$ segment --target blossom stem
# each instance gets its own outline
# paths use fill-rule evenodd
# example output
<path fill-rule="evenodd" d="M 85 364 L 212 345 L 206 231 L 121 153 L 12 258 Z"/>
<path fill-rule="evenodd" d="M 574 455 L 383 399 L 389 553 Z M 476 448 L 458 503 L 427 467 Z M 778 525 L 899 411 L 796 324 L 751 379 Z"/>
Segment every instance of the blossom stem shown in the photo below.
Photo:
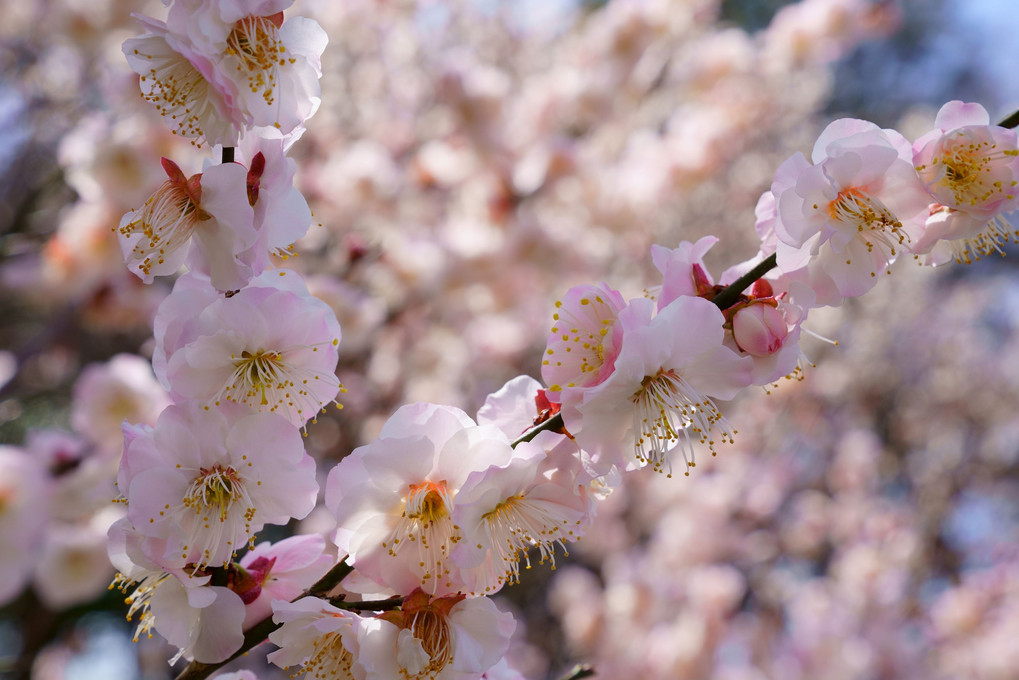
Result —
<path fill-rule="evenodd" d="M 339 599 L 331 599 L 330 602 L 339 608 L 351 610 L 364 611 L 378 611 L 394 609 L 398 608 L 404 601 L 404 597 L 394 597 L 389 599 L 370 601 L 360 601 L 346 602 Z"/>
<path fill-rule="evenodd" d="M 568 674 L 562 677 L 561 680 L 580 680 L 580 679 L 594 676 L 595 672 L 594 668 L 588 665 L 578 664 L 571 669 Z"/>
<path fill-rule="evenodd" d="M 711 300 L 719 309 L 724 310 L 736 302 L 743 291 L 777 265 L 777 256 L 773 253 L 744 275 L 722 290 Z"/>

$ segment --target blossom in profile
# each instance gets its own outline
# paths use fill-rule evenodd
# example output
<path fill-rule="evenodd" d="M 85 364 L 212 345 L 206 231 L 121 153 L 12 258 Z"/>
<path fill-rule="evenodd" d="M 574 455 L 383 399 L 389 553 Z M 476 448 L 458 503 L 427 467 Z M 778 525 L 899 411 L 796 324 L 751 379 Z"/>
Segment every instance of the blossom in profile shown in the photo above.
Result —
<path fill-rule="evenodd" d="M 649 464 L 654 470 L 671 473 L 671 453 L 679 448 L 689 469 L 695 464 L 694 444 L 705 444 L 713 451 L 717 443 L 730 441 L 734 432 L 715 404 L 712 398 L 729 399 L 751 383 L 753 362 L 723 345 L 723 314 L 714 304 L 700 297 L 681 296 L 653 316 L 654 301 L 635 298 L 618 316 L 622 331 L 622 347 L 616 359 L 614 372 L 602 383 L 590 389 L 571 388 L 564 390 L 562 411 L 566 428 L 576 437 L 577 443 L 607 470 L 612 465 L 633 469 Z"/>
<path fill-rule="evenodd" d="M 793 155 L 778 168 L 772 188 L 777 206 L 775 231 L 778 238 L 777 259 L 780 270 L 791 272 L 804 268 L 813 258 L 845 298 L 861 295 L 871 289 L 901 253 L 909 251 L 919 236 L 928 211 L 929 199 L 913 168 L 909 144 L 898 132 L 880 129 L 871 122 L 841 118 L 827 126 L 814 145 L 811 164 L 800 154 Z"/>
<path fill-rule="evenodd" d="M 131 68 L 138 74 L 142 98 L 153 105 L 173 132 L 188 139 L 195 145 L 214 144 L 235 145 L 241 132 L 252 124 L 252 115 L 241 106 L 239 84 L 221 69 L 216 68 L 214 61 L 217 55 L 202 51 L 185 36 L 168 28 L 166 23 L 150 17 L 135 15 L 146 31 L 141 37 L 126 39 L 122 49 Z"/>
<path fill-rule="evenodd" d="M 355 450 L 331 470 L 326 483 L 325 504 L 338 520 L 335 543 L 362 575 L 397 593 L 408 593 L 419 586 L 435 596 L 456 593 L 465 588 L 457 568 L 450 557 L 454 548 L 464 537 L 454 518 L 458 494 L 472 472 L 485 470 L 494 465 L 505 465 L 514 454 L 506 436 L 495 426 L 479 426 L 465 413 L 452 407 L 419 403 L 402 407 L 388 419 L 377 439 Z"/>
<path fill-rule="evenodd" d="M 290 677 L 303 673 L 305 678 L 330 678 L 363 680 L 366 674 L 358 663 L 360 649 L 359 638 L 371 629 L 380 627 L 384 623 L 377 619 L 363 619 L 358 614 L 339 608 L 320 598 L 305 597 L 292 602 L 280 599 L 272 602 L 274 622 L 283 624 L 267 638 L 280 649 L 267 654 L 268 661 L 284 669 L 301 668 Z"/>
<path fill-rule="evenodd" d="M 339 395 L 341 386 L 335 374 L 341 332 L 334 313 L 328 305 L 309 294 L 300 276 L 287 270 L 271 270 L 254 280 L 252 284 L 230 297 L 214 296 L 201 276 L 182 277 L 157 312 L 155 325 L 157 347 L 152 364 L 176 400 L 195 399 L 209 405 L 233 402 L 257 411 L 280 415 L 296 427 L 303 427 Z"/>
<path fill-rule="evenodd" d="M 127 500 L 127 517 L 136 531 L 145 537 L 165 542 L 160 554 L 148 556 L 165 567 L 187 568 L 195 573 L 208 566 L 226 566 L 265 524 L 285 524 L 293 518 L 302 519 L 313 509 L 318 490 L 314 462 L 304 451 L 301 435 L 289 422 L 273 414 L 253 413 L 232 403 L 210 408 L 193 402 L 166 408 L 153 429 L 140 432 L 126 445 L 117 484 Z"/>
<path fill-rule="evenodd" d="M 222 662 L 239 649 L 243 641 L 244 604 L 241 597 L 227 587 L 210 585 L 211 575 L 201 570 L 184 570 L 170 565 L 174 558 L 164 559 L 168 542 L 164 539 L 143 535 L 135 530 L 128 518 L 124 517 L 110 526 L 107 543 L 110 561 L 118 571 L 110 587 L 126 594 L 125 602 L 129 607 L 126 620 L 136 623 L 133 639 L 136 643 L 143 635 L 151 638 L 156 631 L 179 650 L 170 663 L 182 658 L 207 663 Z"/>
<path fill-rule="evenodd" d="M 913 146 L 913 159 L 918 173 L 932 199 L 925 231 L 916 248 L 919 253 L 927 254 L 928 263 L 938 264 L 951 260 L 967 263 L 995 252 L 1003 254 L 1002 247 L 1010 240 L 1019 239 L 1019 233 L 1000 215 L 1019 207 L 1019 154 L 1016 131 L 991 124 L 987 111 L 980 104 L 952 101 L 942 106 L 935 121 L 935 129 L 918 139 Z"/>
<path fill-rule="evenodd" d="M 541 368 L 542 376 L 552 393 L 557 394 L 565 388 L 589 386 L 603 381 L 611 371 L 619 348 L 619 330 L 615 324 L 619 311 L 625 307 L 625 302 L 620 293 L 605 284 L 595 285 L 586 284 L 572 288 L 555 304 L 554 323 L 547 340 L 547 345 Z"/>
<path fill-rule="evenodd" d="M 209 64 L 216 82 L 229 81 L 235 96 L 233 103 L 244 115 L 245 124 L 261 136 L 282 137 L 292 141 L 302 134 L 304 122 L 315 113 L 320 104 L 321 55 L 329 39 L 316 21 L 303 17 L 284 18 L 283 11 L 292 5 L 292 0 L 261 0 L 255 3 L 236 0 L 201 0 L 194 2 L 179 2 L 171 5 L 166 23 L 169 30 L 187 41 Z M 224 140 L 209 141 L 232 145 Z"/>
<path fill-rule="evenodd" d="M 155 276 L 175 274 L 185 262 L 191 246 L 200 251 L 214 286 L 219 290 L 226 291 L 242 288 L 252 277 L 251 267 L 238 260 L 239 255 L 254 245 L 256 238 L 253 210 L 247 199 L 247 170 L 238 163 L 225 163 L 208 167 L 204 172 L 188 178 L 173 161 L 163 158 L 162 164 L 168 178 L 146 201 L 142 207 L 125 214 L 116 230 L 127 267 L 146 283 L 151 283 Z"/>

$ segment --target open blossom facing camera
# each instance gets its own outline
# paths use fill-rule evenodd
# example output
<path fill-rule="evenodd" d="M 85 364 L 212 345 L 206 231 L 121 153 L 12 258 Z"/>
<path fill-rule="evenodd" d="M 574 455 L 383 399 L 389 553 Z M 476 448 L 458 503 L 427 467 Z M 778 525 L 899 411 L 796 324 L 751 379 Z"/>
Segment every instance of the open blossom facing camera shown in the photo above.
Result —
<path fill-rule="evenodd" d="M 830 124 L 815 143 L 811 164 L 800 154 L 795 154 L 778 168 L 772 189 L 777 207 L 775 231 L 779 241 L 777 248 L 778 266 L 782 271 L 791 272 L 801 269 L 814 258 L 844 297 L 858 296 L 870 290 L 900 253 L 908 252 L 919 236 L 926 218 L 929 199 L 913 168 L 909 143 L 898 132 L 881 129 L 871 122 L 843 118 Z"/>
<path fill-rule="evenodd" d="M 197 569 L 228 564 L 264 524 L 284 524 L 293 518 L 304 518 L 314 506 L 318 488 L 313 460 L 304 452 L 301 434 L 282 418 L 271 414 L 253 413 L 232 403 L 210 409 L 193 402 L 165 409 L 155 427 L 134 437 L 126 446 L 117 485 L 127 498 L 128 518 L 136 531 L 147 537 L 165 542 L 164 554 L 150 557 L 174 567 Z"/>
<path fill-rule="evenodd" d="M 334 373 L 338 357 L 337 350 L 342 333 L 331 307 L 309 294 L 298 274 L 285 270 L 272 270 L 255 279 L 252 284 L 230 297 L 213 297 L 200 277 L 182 277 L 157 312 L 154 369 L 176 399 L 195 399 L 207 404 L 234 402 L 258 411 L 278 414 L 297 427 L 303 427 L 327 404 L 333 402 L 342 388 Z"/>
<path fill-rule="evenodd" d="M 431 594 L 442 595 L 465 590 L 464 582 L 450 556 L 453 549 L 464 537 L 454 518 L 458 494 L 472 472 L 481 472 L 493 465 L 506 465 L 514 453 L 503 433 L 494 426 L 478 426 L 466 413 L 452 407 L 421 403 L 402 407 L 386 422 L 378 439 L 352 452 L 330 471 L 326 487 L 326 504 L 339 523 L 335 541 L 359 572 L 397 593 L 408 593 L 419 586 Z"/>
<path fill-rule="evenodd" d="M 952 101 L 941 107 L 935 122 L 935 129 L 918 139 L 913 145 L 915 169 L 934 201 L 930 207 L 926 230 L 916 249 L 927 255 L 931 265 L 953 260 L 966 263 L 995 252 L 1003 254 L 1002 246 L 1010 240 L 1019 239 L 1019 234 L 1000 215 L 1019 207 L 1019 154 L 1016 131 L 991 124 L 987 111 L 981 105 Z"/>
<path fill-rule="evenodd" d="M 716 306 L 703 298 L 681 296 L 652 317 L 654 302 L 646 299 L 633 299 L 618 317 L 622 330 L 622 345 L 612 374 L 603 382 L 591 389 L 571 388 L 564 390 L 562 411 L 565 424 L 583 449 L 593 455 L 606 470 L 611 465 L 634 468 L 650 465 L 654 470 L 671 472 L 671 452 L 679 448 L 689 468 L 694 465 L 694 443 L 713 445 L 731 439 L 733 431 L 711 398 L 730 399 L 751 382 L 752 360 L 723 346 L 723 316 Z"/>

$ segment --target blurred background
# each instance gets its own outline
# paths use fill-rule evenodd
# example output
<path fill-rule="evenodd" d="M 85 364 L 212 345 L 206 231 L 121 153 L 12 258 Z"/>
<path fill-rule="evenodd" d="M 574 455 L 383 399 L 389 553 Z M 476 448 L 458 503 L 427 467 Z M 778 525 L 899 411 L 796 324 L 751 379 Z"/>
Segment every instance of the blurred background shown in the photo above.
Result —
<path fill-rule="evenodd" d="M 795 151 L 808 152 L 820 130 L 835 117 L 863 117 L 914 139 L 929 130 L 940 104 L 953 99 L 981 102 L 997 121 L 1019 107 L 1019 15 L 1009 0 L 614 0 L 297 0 L 288 14 L 315 17 L 331 38 L 323 60 L 323 105 L 291 152 L 317 223 L 289 262 L 336 311 L 343 329 L 339 374 L 348 391 L 343 410 L 311 427 L 306 442 L 323 475 L 336 460 L 371 438 L 398 405 L 421 400 L 453 404 L 473 413 L 488 394 L 519 373 L 537 376 L 554 300 L 574 284 L 604 281 L 631 297 L 656 284 L 648 248 L 714 234 L 722 238 L 707 260 L 715 274 L 757 253 L 753 208 L 780 163 Z M 800 381 L 749 392 L 725 407 L 738 439 L 686 479 L 635 472 L 600 506 L 597 526 L 551 569 L 538 566 L 497 599 L 521 621 L 509 662 L 531 680 L 560 677 L 574 662 L 592 663 L 601 678 L 732 680 L 1019 679 L 1019 487 L 1019 280 L 1010 256 L 928 270 L 904 261 L 872 292 L 837 309 L 815 310 L 806 326 L 839 345 L 806 338 L 802 349 L 817 366 Z M 140 32 L 130 12 L 163 17 L 162 3 L 119 0 L 2 1 L 0 44 L 0 441 L 43 462 L 35 477 L 0 464 L 0 502 L 6 484 L 39 490 L 37 503 L 21 516 L 0 505 L 0 677 L 169 679 L 171 650 L 157 638 L 133 644 L 121 594 L 106 591 L 114 572 L 104 557 L 122 420 L 153 422 L 166 401 L 149 368 L 153 314 L 172 282 L 144 286 L 125 269 L 112 230 L 125 212 L 139 206 L 161 181 L 160 155 L 174 159 L 190 176 L 208 155 L 173 136 L 141 98 L 119 44 Z M 251 654 L 243 662 L 267 678 L 286 677 Z M 317 513 L 293 530 L 326 530 L 326 520 Z M 10 566 L 26 550 L 37 557 L 27 569 Z"/>

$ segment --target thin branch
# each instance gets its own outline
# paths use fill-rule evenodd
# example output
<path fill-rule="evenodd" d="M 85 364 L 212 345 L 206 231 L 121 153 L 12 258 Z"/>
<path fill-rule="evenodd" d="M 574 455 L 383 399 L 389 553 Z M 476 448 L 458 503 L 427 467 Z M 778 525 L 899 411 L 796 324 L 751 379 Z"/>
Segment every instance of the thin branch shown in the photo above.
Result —
<path fill-rule="evenodd" d="M 1005 118 L 997 124 L 1001 127 L 1007 128 L 1011 129 L 1019 126 L 1019 109 Z"/>
<path fill-rule="evenodd" d="M 224 146 L 222 150 L 221 161 L 223 164 L 227 163 L 234 162 L 234 155 L 235 147 L 228 147 Z"/>
<path fill-rule="evenodd" d="M 583 678 L 591 677 L 595 675 L 595 671 L 593 667 L 585 664 L 578 664 L 569 671 L 567 675 L 563 676 L 560 680 L 579 680 Z"/>
<path fill-rule="evenodd" d="M 737 301 L 741 293 L 777 265 L 777 255 L 773 253 L 744 275 L 715 295 L 712 301 L 720 309 L 725 310 Z"/>
<path fill-rule="evenodd" d="M 541 432 L 546 431 L 553 431 L 563 429 L 564 423 L 561 413 L 558 413 L 521 435 L 511 443 L 511 447 L 515 448 L 518 444 L 531 441 L 535 437 Z"/>

